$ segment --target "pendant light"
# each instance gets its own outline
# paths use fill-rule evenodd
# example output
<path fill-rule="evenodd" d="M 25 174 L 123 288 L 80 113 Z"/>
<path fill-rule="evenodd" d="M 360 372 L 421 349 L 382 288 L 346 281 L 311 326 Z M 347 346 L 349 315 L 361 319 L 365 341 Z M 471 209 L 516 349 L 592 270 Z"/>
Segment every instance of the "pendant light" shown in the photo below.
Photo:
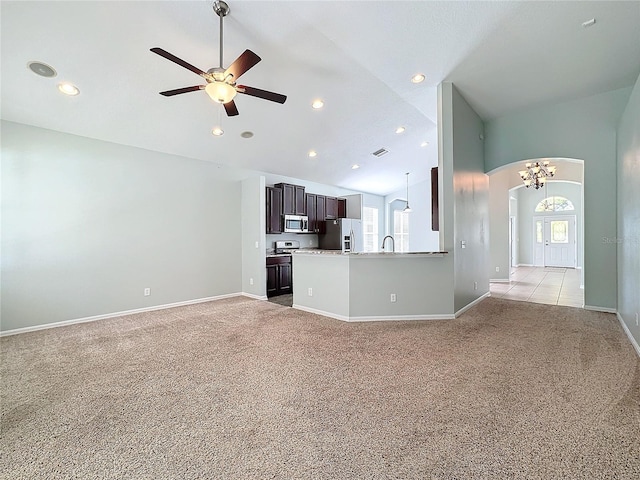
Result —
<path fill-rule="evenodd" d="M 407 196 L 406 206 L 403 210 L 403 212 L 408 213 L 412 212 L 412 210 L 409 205 L 409 172 L 407 172 L 406 175 L 407 189 L 407 193 L 406 198 Z"/>

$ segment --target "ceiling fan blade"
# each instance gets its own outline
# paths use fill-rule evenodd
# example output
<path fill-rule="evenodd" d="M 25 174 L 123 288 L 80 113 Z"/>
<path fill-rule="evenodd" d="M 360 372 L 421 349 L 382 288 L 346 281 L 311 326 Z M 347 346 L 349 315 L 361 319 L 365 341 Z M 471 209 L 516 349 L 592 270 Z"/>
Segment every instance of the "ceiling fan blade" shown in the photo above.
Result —
<path fill-rule="evenodd" d="M 150 48 L 150 51 L 159 55 L 187 69 L 207 79 L 207 74 L 203 71 L 196 67 L 190 64 L 170 53 L 158 47 Z"/>
<path fill-rule="evenodd" d="M 161 95 L 166 96 L 171 96 L 190 92 L 197 91 L 205 89 L 205 85 L 199 85 L 197 86 L 185 87 L 177 89 L 161 92 L 160 93 Z"/>
<path fill-rule="evenodd" d="M 228 102 L 224 104 L 223 103 L 226 112 L 228 116 L 235 116 L 239 115 L 239 113 L 236 105 L 234 101 L 232 100 Z"/>
<path fill-rule="evenodd" d="M 234 82 L 242 75 L 251 68 L 261 61 L 261 58 L 256 54 L 250 50 L 247 49 L 226 69 L 225 74 L 225 78 L 231 74 Z"/>
<path fill-rule="evenodd" d="M 285 95 L 280 94 L 252 87 L 242 85 L 238 85 L 237 88 L 238 93 L 243 93 L 252 96 L 275 102 L 282 104 L 284 104 L 287 98 Z"/>

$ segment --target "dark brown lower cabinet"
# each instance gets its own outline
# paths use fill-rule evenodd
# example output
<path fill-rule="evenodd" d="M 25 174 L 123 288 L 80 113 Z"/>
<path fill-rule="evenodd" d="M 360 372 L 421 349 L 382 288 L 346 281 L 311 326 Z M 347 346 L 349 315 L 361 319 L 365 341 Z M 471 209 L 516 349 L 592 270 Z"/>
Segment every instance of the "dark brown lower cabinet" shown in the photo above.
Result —
<path fill-rule="evenodd" d="M 267 277 L 267 297 L 270 297 L 285 294 L 292 293 L 292 260 L 290 255 L 285 256 L 273 257 L 267 257 L 266 261 Z"/>

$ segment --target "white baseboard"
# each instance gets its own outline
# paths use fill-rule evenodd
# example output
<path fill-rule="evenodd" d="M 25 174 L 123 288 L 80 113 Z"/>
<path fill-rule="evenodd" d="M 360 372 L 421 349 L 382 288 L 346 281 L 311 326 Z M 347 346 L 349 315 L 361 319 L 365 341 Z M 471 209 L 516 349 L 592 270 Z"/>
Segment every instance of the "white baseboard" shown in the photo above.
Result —
<path fill-rule="evenodd" d="M 632 335 L 623 318 L 618 311 L 617 313 L 616 311 L 616 315 L 620 323 L 628 338 L 635 350 L 638 356 L 640 357 L 640 346 Z"/>
<path fill-rule="evenodd" d="M 260 295 L 251 294 L 246 292 L 242 292 L 241 295 L 244 296 L 254 299 L 259 300 L 268 300 L 268 297 L 264 295 L 260 296 Z"/>
<path fill-rule="evenodd" d="M 490 292 L 487 292 L 478 298 L 459 310 L 455 313 L 454 318 L 458 317 L 471 308 L 490 296 Z"/>
<path fill-rule="evenodd" d="M 603 307 L 595 306 L 585 305 L 582 307 L 586 310 L 595 311 L 606 313 L 610 313 L 617 314 L 617 310 L 614 308 Z"/>
<path fill-rule="evenodd" d="M 440 314 L 418 315 L 400 315 L 378 316 L 346 316 L 298 305 L 294 304 L 292 308 L 328 317 L 347 322 L 361 322 L 384 321 L 407 321 L 430 320 L 450 320 L 455 318 L 455 316 L 451 314 Z"/>
<path fill-rule="evenodd" d="M 489 282 L 492 283 L 510 283 L 510 279 L 490 279 Z"/>
<path fill-rule="evenodd" d="M 532 267 L 536 265 L 530 264 L 521 263 L 516 266 L 518 267 Z"/>
<path fill-rule="evenodd" d="M 292 308 L 303 311 L 324 316 L 332 318 L 343 321 L 349 321 L 349 317 L 347 316 L 337 314 L 316 309 L 295 304 L 293 303 Z"/>
<path fill-rule="evenodd" d="M 159 310 L 201 303 L 244 295 L 240 293 L 227 294 L 167 304 L 105 314 L 63 321 L 33 326 L 14 329 L 0 332 L 0 337 L 36 331 L 46 329 L 72 325 L 75 324 L 91 322 L 99 320 Z"/>

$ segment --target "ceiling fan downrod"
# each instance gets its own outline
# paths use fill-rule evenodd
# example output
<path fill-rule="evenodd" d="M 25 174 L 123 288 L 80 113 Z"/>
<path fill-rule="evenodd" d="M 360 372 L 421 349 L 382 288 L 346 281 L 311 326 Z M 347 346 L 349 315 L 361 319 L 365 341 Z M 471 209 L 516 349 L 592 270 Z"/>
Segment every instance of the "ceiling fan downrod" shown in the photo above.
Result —
<path fill-rule="evenodd" d="M 227 3 L 223 1 L 219 0 L 214 2 L 213 7 L 214 12 L 220 17 L 220 45 L 219 64 L 219 68 L 223 69 L 223 18 L 230 13 L 230 9 Z"/>

